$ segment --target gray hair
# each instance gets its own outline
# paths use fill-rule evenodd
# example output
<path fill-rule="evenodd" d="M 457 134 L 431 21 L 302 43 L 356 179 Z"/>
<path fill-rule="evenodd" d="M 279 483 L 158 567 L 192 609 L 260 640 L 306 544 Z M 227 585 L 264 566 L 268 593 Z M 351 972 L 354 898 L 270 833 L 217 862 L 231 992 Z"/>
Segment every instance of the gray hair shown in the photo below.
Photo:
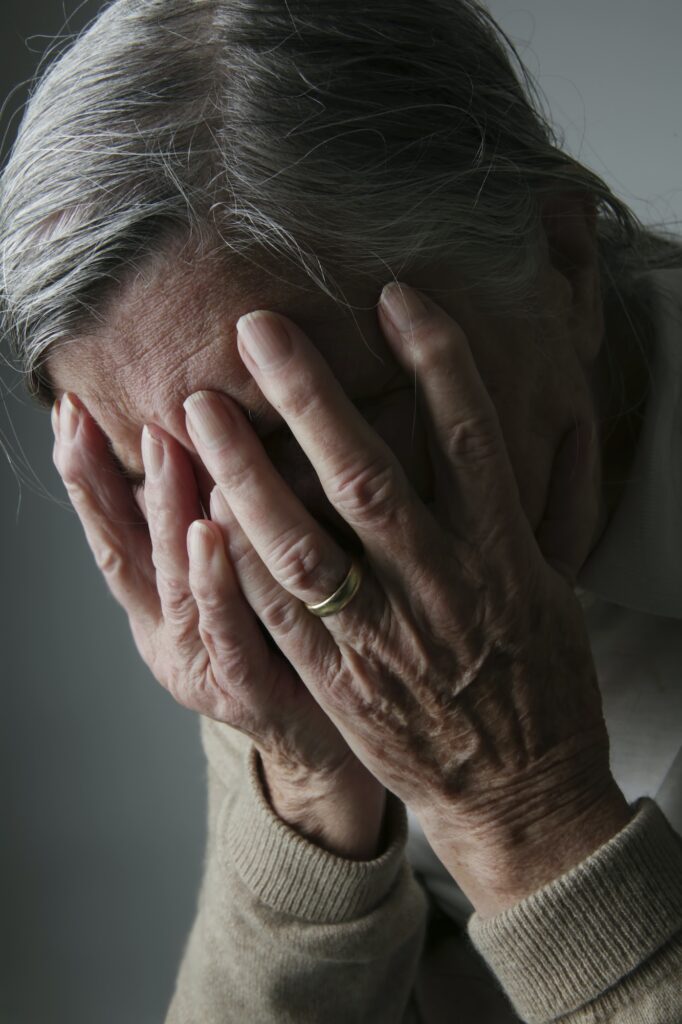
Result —
<path fill-rule="evenodd" d="M 123 273 L 177 235 L 191 241 L 198 250 L 307 281 L 341 303 L 345 276 L 358 274 L 378 283 L 447 258 L 479 300 L 497 313 L 533 312 L 540 252 L 541 199 L 562 189 L 588 195 L 596 202 L 602 277 L 614 294 L 625 295 L 645 268 L 682 263 L 676 245 L 646 229 L 598 176 L 564 152 L 543 111 L 539 94 L 511 42 L 475 0 L 155 0 L 115 0 L 49 68 L 35 88 L 0 184 L 0 272 L 3 325 L 22 364 L 30 393 L 47 404 L 52 398 L 45 357 L 91 324 Z"/>

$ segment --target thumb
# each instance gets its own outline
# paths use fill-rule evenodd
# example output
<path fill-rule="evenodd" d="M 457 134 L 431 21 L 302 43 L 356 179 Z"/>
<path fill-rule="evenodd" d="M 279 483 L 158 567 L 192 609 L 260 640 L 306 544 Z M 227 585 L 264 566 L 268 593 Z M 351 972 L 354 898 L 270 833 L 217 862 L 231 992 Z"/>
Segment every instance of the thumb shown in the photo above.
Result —
<path fill-rule="evenodd" d="M 599 507 L 598 475 L 600 467 L 596 426 L 579 421 L 564 436 L 555 455 L 544 516 L 536 532 L 536 540 L 546 561 L 574 585 L 577 574 L 589 554 Z"/>

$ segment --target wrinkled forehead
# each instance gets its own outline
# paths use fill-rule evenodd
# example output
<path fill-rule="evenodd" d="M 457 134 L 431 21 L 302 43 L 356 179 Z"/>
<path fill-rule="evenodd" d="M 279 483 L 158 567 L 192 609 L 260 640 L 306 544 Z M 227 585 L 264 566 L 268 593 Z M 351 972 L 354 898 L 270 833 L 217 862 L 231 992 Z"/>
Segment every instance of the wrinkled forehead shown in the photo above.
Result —
<path fill-rule="evenodd" d="M 198 389 L 223 390 L 241 404 L 257 420 L 266 414 L 265 403 L 241 361 L 236 347 L 236 324 L 240 316 L 255 309 L 271 309 L 291 317 L 302 327 L 328 360 L 342 383 L 354 392 L 375 388 L 386 376 L 390 355 L 377 325 L 375 289 L 355 287 L 352 309 L 343 308 L 318 290 L 278 278 L 268 273 L 231 273 L 229 264 L 213 260 L 185 259 L 165 254 L 130 272 L 108 298 L 99 315 L 96 329 L 64 342 L 48 359 L 48 369 L 58 395 L 66 390 L 76 392 L 105 430 L 116 420 L 116 431 L 138 432 L 144 422 L 161 422 L 176 432 L 184 418 L 182 400 Z"/>

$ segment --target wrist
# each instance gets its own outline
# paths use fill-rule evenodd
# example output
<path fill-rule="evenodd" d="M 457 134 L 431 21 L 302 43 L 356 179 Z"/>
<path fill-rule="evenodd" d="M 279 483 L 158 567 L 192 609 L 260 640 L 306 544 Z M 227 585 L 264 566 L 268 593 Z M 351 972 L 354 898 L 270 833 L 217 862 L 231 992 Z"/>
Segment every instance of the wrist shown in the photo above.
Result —
<path fill-rule="evenodd" d="M 611 776 L 602 787 L 573 801 L 562 801 L 559 795 L 554 806 L 536 814 L 529 814 L 528 807 L 519 808 L 516 818 L 507 812 L 495 828 L 481 828 L 479 823 L 458 822 L 458 830 L 466 839 L 453 843 L 444 837 L 425 831 L 434 850 L 479 914 L 484 917 L 492 916 L 514 905 L 566 873 L 586 859 L 627 825 L 633 814 L 621 790 Z"/>
<path fill-rule="evenodd" d="M 293 769 L 291 765 L 283 766 L 259 753 L 259 772 L 265 795 L 273 811 L 285 824 L 308 840 L 337 856 L 355 860 L 371 860 L 383 853 L 383 829 L 386 801 L 386 789 L 353 757 L 334 772 L 316 773 L 307 769 Z"/>

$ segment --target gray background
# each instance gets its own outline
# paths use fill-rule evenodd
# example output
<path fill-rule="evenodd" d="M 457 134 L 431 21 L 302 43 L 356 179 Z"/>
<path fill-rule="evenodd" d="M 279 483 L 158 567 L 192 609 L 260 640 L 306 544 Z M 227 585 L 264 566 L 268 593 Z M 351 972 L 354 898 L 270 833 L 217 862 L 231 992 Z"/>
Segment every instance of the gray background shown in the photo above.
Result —
<path fill-rule="evenodd" d="M 184 939 L 191 922 L 200 873 L 204 824 L 203 768 L 196 718 L 173 704 L 138 659 L 122 612 L 107 594 L 52 466 L 49 419 L 25 400 L 18 375 L 2 367 L 5 413 L 0 415 L 0 429 L 14 466 L 0 456 L 2 685 L 1 787 L 3 835 L 0 850 L 0 1021 L 5 1024 L 146 1024 L 163 1021 Z M 682 6 L 677 0 L 530 0 L 524 3 L 499 0 L 488 5 L 519 46 L 531 71 L 537 75 L 571 150 L 608 180 L 648 223 L 682 218 L 681 66 Z M 0 41 L 0 96 L 8 97 L 1 124 L 6 147 L 17 123 L 10 118 L 26 96 L 24 83 L 68 14 L 76 31 L 99 6 L 95 3 L 61 5 L 52 0 L 3 0 Z"/>

